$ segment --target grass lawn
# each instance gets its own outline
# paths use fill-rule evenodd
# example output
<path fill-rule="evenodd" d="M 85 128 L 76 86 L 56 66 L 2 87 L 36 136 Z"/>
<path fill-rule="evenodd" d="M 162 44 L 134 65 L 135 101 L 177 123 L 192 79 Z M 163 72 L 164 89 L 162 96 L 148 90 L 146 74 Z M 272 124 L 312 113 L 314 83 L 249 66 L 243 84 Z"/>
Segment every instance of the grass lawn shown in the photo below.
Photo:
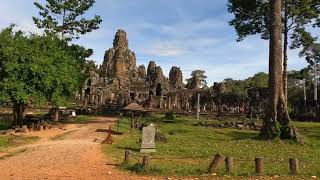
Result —
<path fill-rule="evenodd" d="M 95 116 L 85 115 L 77 115 L 77 116 L 73 118 L 69 118 L 62 120 L 58 121 L 65 124 L 84 124 L 91 120 L 93 120 L 91 119 Z"/>
<path fill-rule="evenodd" d="M 233 156 L 235 168 L 234 176 L 250 176 L 255 175 L 254 170 L 254 157 L 264 157 L 265 163 L 265 175 L 274 175 L 289 176 L 288 158 L 294 157 L 299 159 L 300 176 L 308 177 L 315 176 L 320 177 L 320 123 L 304 123 L 296 122 L 295 124 L 305 138 L 305 144 L 301 145 L 291 141 L 264 141 L 256 139 L 258 135 L 259 131 L 228 129 L 216 129 L 200 126 L 195 126 L 195 118 L 185 117 L 178 117 L 174 123 L 164 123 L 162 116 L 155 116 L 153 117 L 143 118 L 144 123 L 148 123 L 152 122 L 157 125 L 161 133 L 165 135 L 168 141 L 167 143 L 156 143 L 157 149 L 157 153 L 151 154 L 151 166 L 143 172 L 139 165 L 142 158 L 131 158 L 130 164 L 121 164 L 122 169 L 141 174 L 156 175 L 174 175 L 183 176 L 190 175 L 199 176 L 207 173 L 208 167 L 213 156 L 217 153 L 221 153 L 226 156 Z M 138 139 L 141 138 L 141 132 L 137 131 L 131 134 L 129 132 L 129 121 L 125 117 L 121 122 L 119 130 L 124 135 L 118 136 L 114 136 L 114 145 L 103 145 L 104 152 L 112 156 L 115 162 L 122 163 L 124 156 L 124 150 L 128 149 L 139 155 L 140 144 Z M 224 166 L 218 173 L 224 176 Z M 112 128 L 116 130 L 116 125 Z"/>
<path fill-rule="evenodd" d="M 34 137 L 36 136 L 29 137 L 21 135 L 12 135 L 8 136 L 0 136 L 0 152 L 5 152 L 8 148 L 13 147 L 21 146 L 22 145 L 31 143 L 35 141 L 39 140 L 39 137 Z"/>

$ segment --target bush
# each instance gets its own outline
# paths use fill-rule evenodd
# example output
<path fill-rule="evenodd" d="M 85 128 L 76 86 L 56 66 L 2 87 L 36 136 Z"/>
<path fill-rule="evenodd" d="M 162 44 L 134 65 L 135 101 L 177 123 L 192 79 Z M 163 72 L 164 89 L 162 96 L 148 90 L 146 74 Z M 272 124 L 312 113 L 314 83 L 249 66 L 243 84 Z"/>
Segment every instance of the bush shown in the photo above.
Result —
<path fill-rule="evenodd" d="M 6 130 L 10 128 L 12 123 L 11 123 L 7 121 L 0 121 L 0 130 Z"/>
<path fill-rule="evenodd" d="M 176 116 L 174 112 L 168 112 L 165 114 L 165 118 L 168 120 L 176 120 Z"/>

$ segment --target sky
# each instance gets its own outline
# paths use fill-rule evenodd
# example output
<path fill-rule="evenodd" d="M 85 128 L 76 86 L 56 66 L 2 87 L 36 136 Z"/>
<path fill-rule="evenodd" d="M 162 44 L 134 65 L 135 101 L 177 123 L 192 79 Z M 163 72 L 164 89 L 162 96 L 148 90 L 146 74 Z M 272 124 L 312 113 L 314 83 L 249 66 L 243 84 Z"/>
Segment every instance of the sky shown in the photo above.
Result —
<path fill-rule="evenodd" d="M 154 60 L 158 66 L 162 67 L 165 75 L 168 76 L 171 67 L 176 66 L 181 68 L 184 78 L 188 78 L 192 70 L 201 69 L 206 71 L 207 79 L 209 85 L 223 80 L 227 78 L 237 79 L 244 79 L 253 75 L 258 72 L 268 72 L 268 41 L 261 40 L 259 36 L 252 36 L 247 38 L 241 42 L 236 42 L 237 35 L 233 27 L 227 24 L 233 17 L 227 10 L 227 0 L 96 0 L 94 6 L 87 12 L 86 16 L 92 17 L 96 14 L 101 16 L 103 20 L 99 30 L 95 31 L 84 36 L 74 42 L 94 50 L 94 54 L 90 59 L 94 60 L 98 64 L 102 64 L 105 51 L 112 47 L 113 39 L 117 29 L 122 29 L 126 31 L 129 41 L 129 48 L 136 53 L 137 61 L 137 65 L 143 64 L 147 67 L 149 61 Z M 37 29 L 32 20 L 32 16 L 38 16 L 38 11 L 33 4 L 34 0 L 1 0 L 0 13 L 0 29 L 9 26 L 10 23 L 15 23 L 19 29 L 32 32 L 42 32 Z M 299 50 L 289 50 L 288 70 L 297 70 L 307 66 L 306 61 L 298 56 Z M 37 0 L 42 4 L 46 0 Z M 314 30 L 314 33 L 320 33 Z"/>

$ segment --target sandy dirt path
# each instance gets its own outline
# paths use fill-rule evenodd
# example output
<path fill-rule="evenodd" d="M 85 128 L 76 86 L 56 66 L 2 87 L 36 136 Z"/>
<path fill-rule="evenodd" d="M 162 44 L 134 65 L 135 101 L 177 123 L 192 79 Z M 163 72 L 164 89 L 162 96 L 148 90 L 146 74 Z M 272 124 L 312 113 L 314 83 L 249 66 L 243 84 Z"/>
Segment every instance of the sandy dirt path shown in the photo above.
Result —
<path fill-rule="evenodd" d="M 55 128 L 50 130 L 39 132 L 32 132 L 28 133 L 28 136 L 38 136 L 41 138 L 38 142 L 19 148 L 26 150 L 23 152 L 0 160 L 0 180 L 29 180 L 38 179 L 73 180 L 108 179 L 112 180 L 149 179 L 154 179 L 156 178 L 141 177 L 132 175 L 119 171 L 102 151 L 100 143 L 107 135 L 108 124 L 114 122 L 116 119 L 109 117 L 94 117 L 88 124 L 78 125 L 66 125 L 61 128 Z M 64 135 L 59 139 L 52 140 L 52 138 L 58 135 Z M 95 142 L 93 141 L 99 139 Z"/>

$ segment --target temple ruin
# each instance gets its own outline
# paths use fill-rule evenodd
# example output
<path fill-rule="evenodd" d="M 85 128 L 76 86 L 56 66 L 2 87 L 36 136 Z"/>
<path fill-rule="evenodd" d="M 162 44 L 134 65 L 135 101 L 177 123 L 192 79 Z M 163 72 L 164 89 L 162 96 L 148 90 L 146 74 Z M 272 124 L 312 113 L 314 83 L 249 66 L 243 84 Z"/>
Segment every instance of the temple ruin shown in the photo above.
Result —
<path fill-rule="evenodd" d="M 85 82 L 79 95 L 79 103 L 85 106 L 110 106 L 115 105 L 122 107 L 132 102 L 136 102 L 145 108 L 150 110 L 154 109 L 159 110 L 171 110 L 189 112 L 194 112 L 197 108 L 198 97 L 200 97 L 200 103 L 199 107 L 201 112 L 215 112 L 244 113 L 248 111 L 250 102 L 247 97 L 228 94 L 224 93 L 224 87 L 223 83 L 215 83 L 211 88 L 201 88 L 199 81 L 195 76 L 192 84 L 187 87 L 184 83 L 182 71 L 179 67 L 174 66 L 170 69 L 169 78 L 164 75 L 161 67 L 156 65 L 156 61 L 150 61 L 147 68 L 143 65 L 137 66 L 135 53 L 129 49 L 129 44 L 125 30 L 118 30 L 113 41 L 113 47 L 109 49 L 105 52 L 103 64 L 98 68 L 90 71 L 88 79 Z M 261 106 L 255 104 L 255 106 Z"/>

